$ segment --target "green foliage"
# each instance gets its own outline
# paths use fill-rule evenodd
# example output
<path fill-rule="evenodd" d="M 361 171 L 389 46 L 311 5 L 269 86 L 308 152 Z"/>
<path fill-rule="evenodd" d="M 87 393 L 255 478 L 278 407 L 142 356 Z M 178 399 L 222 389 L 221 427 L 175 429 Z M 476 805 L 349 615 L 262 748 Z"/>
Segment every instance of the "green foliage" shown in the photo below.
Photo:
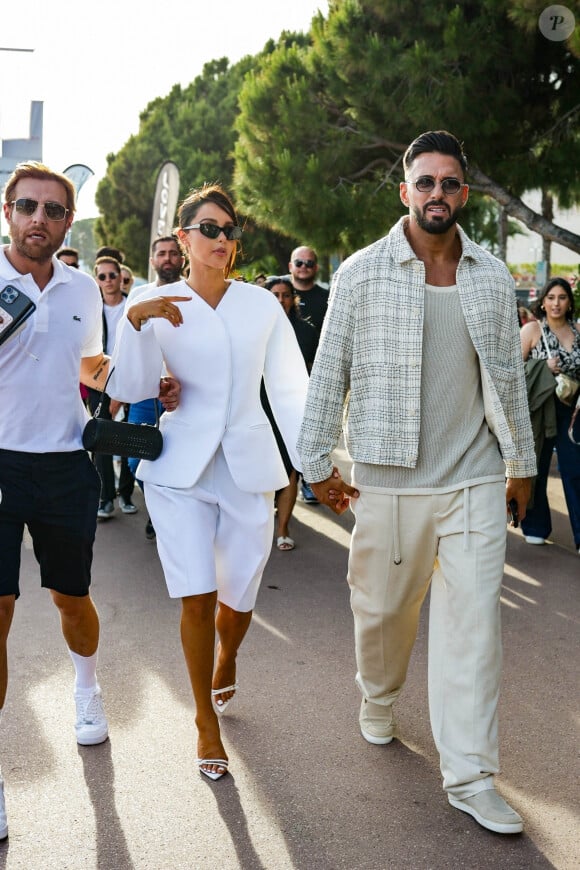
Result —
<path fill-rule="evenodd" d="M 414 137 L 428 129 L 449 129 L 462 139 L 472 162 L 515 195 L 535 186 L 550 189 L 564 206 L 580 198 L 577 84 L 580 63 L 567 44 L 547 41 L 535 30 L 524 29 L 510 13 L 526 0 L 441 0 L 437 3 L 406 0 L 337 0 L 331 3 L 328 17 L 314 20 L 309 43 L 285 42 L 257 63 L 254 71 L 246 77 L 240 96 L 235 182 L 240 200 L 250 212 L 290 233 L 299 230 L 323 250 L 346 251 L 377 238 L 403 211 L 398 199 L 402 152 Z"/>
<path fill-rule="evenodd" d="M 462 213 L 460 221 L 462 227 L 473 240 L 496 256 L 500 256 L 500 251 L 498 225 L 500 212 L 500 208 L 496 201 L 486 196 L 471 191 L 466 207 Z M 516 235 L 520 230 L 520 225 L 515 221 L 509 219 L 507 232 L 510 237 Z"/>
<path fill-rule="evenodd" d="M 537 187 L 552 193 L 564 208 L 580 201 L 579 65 L 577 35 L 564 43 L 547 40 L 538 31 L 537 19 L 545 4 L 537 0 L 330 0 L 328 16 L 316 15 L 309 34 L 282 33 L 277 41 L 270 40 L 257 57 L 247 57 L 232 67 L 225 57 L 205 65 L 202 73 L 186 89 L 176 85 L 168 96 L 152 101 L 141 115 L 139 132 L 115 155 L 109 155 L 107 174 L 99 186 L 96 200 L 103 214 L 95 226 L 99 242 L 120 245 L 133 269 L 145 273 L 148 257 L 149 224 L 155 178 L 162 162 L 170 158 L 179 166 L 182 182 L 181 196 L 206 181 L 218 180 L 234 194 L 245 229 L 241 270 L 251 276 L 257 272 L 286 272 L 289 251 L 298 243 L 314 245 L 322 259 L 331 254 L 341 257 L 383 235 L 405 210 L 399 199 L 402 154 L 409 142 L 426 129 L 450 129 L 463 141 L 471 163 L 515 196 Z M 497 245 L 494 204 L 477 198 L 474 188 L 462 220 L 473 237 L 494 250 Z"/>
<path fill-rule="evenodd" d="M 227 190 L 232 190 L 234 133 L 233 124 L 238 111 L 237 100 L 243 77 L 253 64 L 253 58 L 247 57 L 231 68 L 226 57 L 204 65 L 203 73 L 184 89 L 176 84 L 168 96 L 152 101 L 141 115 L 139 133 L 131 137 L 119 153 L 109 155 L 107 172 L 97 189 L 96 200 L 102 215 L 97 221 L 96 234 L 100 244 L 115 244 L 125 252 L 126 262 L 137 272 L 147 275 L 151 213 L 156 179 L 160 165 L 167 160 L 173 160 L 179 168 L 181 185 L 180 198 L 205 182 L 219 181 Z M 286 262 L 294 240 L 258 230 L 254 222 L 242 216 L 246 229 L 244 240 L 244 258 L 249 264 L 273 253 L 277 259 L 283 250 Z"/>
<path fill-rule="evenodd" d="M 96 218 L 92 218 L 75 221 L 71 229 L 70 245 L 79 251 L 79 258 L 85 266 L 89 272 L 94 264 L 96 251 L 98 247 L 95 236 L 95 228 Z"/>

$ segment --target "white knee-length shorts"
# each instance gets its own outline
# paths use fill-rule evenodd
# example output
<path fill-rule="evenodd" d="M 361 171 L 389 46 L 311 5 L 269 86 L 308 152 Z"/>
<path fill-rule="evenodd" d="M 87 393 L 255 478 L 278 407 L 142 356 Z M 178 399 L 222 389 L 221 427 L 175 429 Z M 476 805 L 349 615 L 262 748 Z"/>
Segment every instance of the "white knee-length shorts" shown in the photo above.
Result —
<path fill-rule="evenodd" d="M 219 601 L 240 612 L 247 612 L 254 608 L 263 572 L 271 551 L 274 521 L 274 493 L 250 493 L 240 490 L 233 480 L 223 453 L 220 447 L 196 484 L 188 489 L 171 488 L 145 482 L 144 489 L 146 503 L 156 532 L 158 550 L 170 598 L 177 598 L 217 591 Z"/>

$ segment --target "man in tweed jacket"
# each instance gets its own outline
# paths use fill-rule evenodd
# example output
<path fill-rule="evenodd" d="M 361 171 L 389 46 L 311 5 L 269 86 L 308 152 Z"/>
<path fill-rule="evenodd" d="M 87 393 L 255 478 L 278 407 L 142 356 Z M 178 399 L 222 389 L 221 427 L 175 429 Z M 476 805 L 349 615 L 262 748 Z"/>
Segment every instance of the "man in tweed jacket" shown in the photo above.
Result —
<path fill-rule="evenodd" d="M 423 133 L 406 150 L 400 198 L 409 211 L 385 237 L 348 258 L 337 271 L 332 284 L 330 303 L 311 377 L 299 446 L 305 475 L 320 502 L 341 514 L 350 502 L 356 521 L 351 543 L 348 573 L 354 619 L 358 685 L 363 695 L 359 719 L 362 736 L 372 744 L 388 744 L 396 733 L 392 706 L 403 688 L 424 597 L 431 585 L 429 640 L 429 699 L 432 730 L 440 756 L 443 785 L 451 805 L 472 815 L 482 826 L 502 834 L 522 831 L 521 818 L 494 789 L 494 774 L 498 772 L 497 706 L 501 673 L 500 594 L 506 546 L 506 503 L 514 502 L 523 518 L 536 466 L 521 353 L 513 282 L 505 265 L 470 240 L 455 222 L 468 197 L 465 156 L 457 139 L 445 131 Z M 352 487 L 344 481 L 330 459 L 343 427 L 353 464 Z"/>

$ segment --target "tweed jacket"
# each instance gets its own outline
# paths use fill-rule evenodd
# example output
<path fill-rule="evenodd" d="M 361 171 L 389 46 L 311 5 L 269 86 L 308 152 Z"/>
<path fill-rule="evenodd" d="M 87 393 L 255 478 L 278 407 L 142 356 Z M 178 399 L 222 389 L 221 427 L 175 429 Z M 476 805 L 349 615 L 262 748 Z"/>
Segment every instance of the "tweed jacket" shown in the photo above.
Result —
<path fill-rule="evenodd" d="M 420 401 L 425 280 L 424 264 L 415 254 L 404 235 L 405 216 L 383 238 L 347 258 L 333 276 L 329 306 L 310 380 L 305 413 L 298 444 L 305 479 L 314 483 L 328 478 L 332 471 L 331 451 L 335 448 L 344 423 L 347 448 L 353 461 L 413 468 L 417 464 L 421 413 Z M 456 284 L 468 331 L 479 359 L 486 421 L 498 440 L 508 477 L 530 477 L 537 473 L 520 344 L 513 281 L 505 265 L 470 240 L 458 226 L 463 251 L 456 271 Z"/>

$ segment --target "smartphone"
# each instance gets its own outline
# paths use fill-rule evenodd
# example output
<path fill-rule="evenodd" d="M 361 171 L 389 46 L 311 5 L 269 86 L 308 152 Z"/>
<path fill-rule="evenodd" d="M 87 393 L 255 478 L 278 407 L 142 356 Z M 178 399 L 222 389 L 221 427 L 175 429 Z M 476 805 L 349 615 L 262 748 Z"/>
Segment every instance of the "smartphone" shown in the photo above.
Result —
<path fill-rule="evenodd" d="M 35 303 L 25 294 L 12 285 L 7 285 L 0 292 L 0 345 L 17 331 L 36 308 Z"/>
<path fill-rule="evenodd" d="M 508 504 L 509 511 L 511 516 L 512 524 L 514 528 L 517 528 L 519 524 L 519 520 L 518 507 L 516 499 L 511 499 Z"/>

